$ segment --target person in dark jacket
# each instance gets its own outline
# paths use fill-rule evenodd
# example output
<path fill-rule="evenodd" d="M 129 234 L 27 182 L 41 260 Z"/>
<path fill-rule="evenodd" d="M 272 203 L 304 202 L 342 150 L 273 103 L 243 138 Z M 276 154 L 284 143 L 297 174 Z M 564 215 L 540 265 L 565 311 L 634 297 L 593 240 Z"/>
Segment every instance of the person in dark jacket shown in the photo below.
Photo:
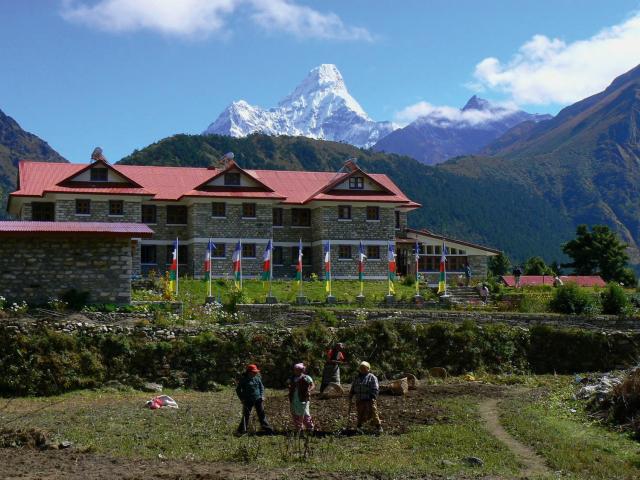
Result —
<path fill-rule="evenodd" d="M 362 361 L 359 367 L 359 374 L 354 378 L 350 392 L 349 399 L 350 405 L 354 396 L 356 400 L 357 420 L 357 428 L 360 429 L 364 423 L 370 420 L 377 429 L 379 434 L 383 431 L 377 409 L 377 398 L 379 391 L 379 385 L 377 377 L 369 371 L 371 367 L 367 361 Z"/>
<path fill-rule="evenodd" d="M 251 414 L 252 409 L 255 408 L 262 430 L 268 433 L 273 433 L 273 429 L 268 423 L 264 409 L 264 386 L 259 374 L 260 372 L 256 364 L 251 364 L 246 367 L 245 372 L 240 379 L 236 388 L 236 394 L 243 404 L 242 419 L 237 430 L 237 434 L 246 434 Z"/>
<path fill-rule="evenodd" d="M 470 285 L 470 281 L 472 273 L 472 271 L 470 265 L 467 263 L 465 263 L 464 269 L 465 281 L 465 285 L 468 287 Z"/>
<path fill-rule="evenodd" d="M 330 383 L 340 384 L 340 365 L 344 363 L 345 359 L 345 345 L 342 343 L 337 343 L 333 348 L 328 351 L 322 374 L 322 380 L 320 390 L 320 394 L 324 391 Z"/>
<path fill-rule="evenodd" d="M 515 281 L 515 288 L 520 288 L 521 284 L 520 282 L 521 282 L 522 269 L 520 266 L 516 266 L 513 270 L 513 274 Z"/>

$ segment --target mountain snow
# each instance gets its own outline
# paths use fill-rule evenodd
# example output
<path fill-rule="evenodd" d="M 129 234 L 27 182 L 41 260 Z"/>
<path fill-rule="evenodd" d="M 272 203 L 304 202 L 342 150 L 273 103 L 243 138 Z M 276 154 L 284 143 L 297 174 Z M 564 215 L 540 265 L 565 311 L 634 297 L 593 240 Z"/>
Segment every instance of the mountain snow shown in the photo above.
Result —
<path fill-rule="evenodd" d="M 320 139 L 342 142 L 365 148 L 370 147 L 397 127 L 390 122 L 376 122 L 369 117 L 358 102 L 349 94 L 342 76 L 336 66 L 331 64 L 323 64 L 311 70 L 305 79 L 286 97 L 275 107 L 267 110 L 250 104 L 243 100 L 232 102 L 203 133 L 227 135 L 235 137 L 241 137 L 257 132 L 273 135 L 303 136 Z"/>

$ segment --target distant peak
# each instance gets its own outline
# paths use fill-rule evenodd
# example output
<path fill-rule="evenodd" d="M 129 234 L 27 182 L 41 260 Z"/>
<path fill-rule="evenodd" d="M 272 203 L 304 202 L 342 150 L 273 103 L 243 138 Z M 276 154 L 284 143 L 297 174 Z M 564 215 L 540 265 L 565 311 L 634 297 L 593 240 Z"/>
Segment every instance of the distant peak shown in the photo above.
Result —
<path fill-rule="evenodd" d="M 478 110 L 482 111 L 486 110 L 490 110 L 492 106 L 489 101 L 481 98 L 474 94 L 467 102 L 463 108 L 462 111 L 474 110 Z"/>
<path fill-rule="evenodd" d="M 307 77 L 306 81 L 314 81 L 318 84 L 323 86 L 345 84 L 342 76 L 335 64 L 321 64 L 310 71 Z"/>

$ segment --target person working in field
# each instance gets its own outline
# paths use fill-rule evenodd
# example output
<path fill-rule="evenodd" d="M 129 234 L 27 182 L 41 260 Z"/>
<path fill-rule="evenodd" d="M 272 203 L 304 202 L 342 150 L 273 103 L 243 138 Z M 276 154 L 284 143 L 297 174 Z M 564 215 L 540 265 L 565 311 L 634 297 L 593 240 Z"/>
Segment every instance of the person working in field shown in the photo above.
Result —
<path fill-rule="evenodd" d="M 293 375 L 289 381 L 289 397 L 291 413 L 296 431 L 300 431 L 306 429 L 313 432 L 314 426 L 310 412 L 310 394 L 313 390 L 315 385 L 311 377 L 305 374 L 305 367 L 303 363 L 299 363 L 293 366 Z"/>
<path fill-rule="evenodd" d="M 321 386 L 320 389 L 320 394 L 324 391 L 330 383 L 340 384 L 340 365 L 344 363 L 345 359 L 345 345 L 342 343 L 337 343 L 334 347 L 327 352 L 327 358 L 323 369 Z"/>
<path fill-rule="evenodd" d="M 360 363 L 358 375 L 354 379 L 350 390 L 349 401 L 351 403 L 354 396 L 356 401 L 357 421 L 357 429 L 360 430 L 363 424 L 371 420 L 378 433 L 382 433 L 383 431 L 377 409 L 377 398 L 379 391 L 379 385 L 377 377 L 370 372 L 371 368 L 369 362 L 364 361 Z"/>
<path fill-rule="evenodd" d="M 240 379 L 236 388 L 236 392 L 243 405 L 242 418 L 237 431 L 239 435 L 246 434 L 248 427 L 252 409 L 255 408 L 260 423 L 263 431 L 269 434 L 273 434 L 273 429 L 268 423 L 264 409 L 264 386 L 262 382 L 259 369 L 254 363 L 246 366 L 245 372 Z"/>

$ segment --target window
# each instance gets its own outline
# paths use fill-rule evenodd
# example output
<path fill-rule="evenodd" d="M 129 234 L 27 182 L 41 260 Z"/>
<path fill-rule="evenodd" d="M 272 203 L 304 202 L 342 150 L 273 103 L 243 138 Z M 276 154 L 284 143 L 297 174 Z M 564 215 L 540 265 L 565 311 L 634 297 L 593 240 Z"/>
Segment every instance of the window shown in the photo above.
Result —
<path fill-rule="evenodd" d="M 91 211 L 91 204 L 90 200 L 86 199 L 76 199 L 75 203 L 76 205 L 76 214 L 79 215 L 90 215 Z"/>
<path fill-rule="evenodd" d="M 274 246 L 272 256 L 273 254 L 273 265 L 282 265 L 284 264 L 283 259 L 283 247 L 281 246 Z"/>
<path fill-rule="evenodd" d="M 338 219 L 343 220 L 350 220 L 351 218 L 351 207 L 347 205 L 340 205 L 342 206 L 338 206 Z"/>
<path fill-rule="evenodd" d="M 213 258 L 226 258 L 226 251 L 225 244 L 223 243 L 216 243 L 214 249 L 212 253 Z"/>
<path fill-rule="evenodd" d="M 312 265 L 312 251 L 311 247 L 303 247 L 302 251 L 303 255 L 302 260 L 303 265 L 306 266 Z M 291 265 L 297 265 L 298 259 L 298 246 L 293 246 L 295 247 L 291 247 Z"/>
<path fill-rule="evenodd" d="M 442 247 L 440 245 L 436 245 L 434 248 L 434 253 L 437 255 L 441 255 L 442 251 Z"/>
<path fill-rule="evenodd" d="M 142 205 L 141 210 L 141 217 L 142 223 L 149 224 L 156 224 L 157 220 L 157 209 L 155 205 Z"/>
<path fill-rule="evenodd" d="M 242 254 L 243 258 L 255 258 L 256 256 L 256 245 L 254 244 L 242 244 Z"/>
<path fill-rule="evenodd" d="M 146 264 L 157 265 L 157 250 L 156 245 L 141 245 L 141 264 Z"/>
<path fill-rule="evenodd" d="M 55 210 L 54 203 L 50 202 L 34 202 L 31 204 L 32 208 L 32 221 L 55 221 Z"/>
<path fill-rule="evenodd" d="M 112 216 L 123 216 L 124 214 L 124 205 L 123 201 L 119 200 L 110 200 L 109 203 L 109 215 Z"/>
<path fill-rule="evenodd" d="M 457 253 L 457 249 L 455 248 L 450 248 L 449 250 L 449 254 L 454 255 L 458 254 Z"/>
<path fill-rule="evenodd" d="M 349 178 L 349 189 L 364 189 L 364 178 L 362 177 L 353 177 Z"/>
<path fill-rule="evenodd" d="M 90 180 L 94 182 L 104 182 L 108 181 L 108 170 L 105 168 L 92 168 L 90 171 Z"/>
<path fill-rule="evenodd" d="M 292 226 L 304 226 L 306 227 L 311 225 L 311 214 L 310 209 L 306 209 L 294 208 L 292 211 Z"/>
<path fill-rule="evenodd" d="M 273 208 L 273 226 L 283 226 L 283 209 L 281 208 Z"/>
<path fill-rule="evenodd" d="M 171 205 L 166 207 L 167 209 L 167 225 L 187 225 L 187 208 L 188 207 L 184 206 Z"/>
<path fill-rule="evenodd" d="M 212 205 L 212 217 L 219 218 L 225 218 L 226 216 L 226 204 L 223 202 L 213 202 Z"/>
<path fill-rule="evenodd" d="M 241 182 L 240 173 L 236 172 L 231 172 L 233 173 L 226 173 L 224 176 L 224 184 L 227 186 L 240 186 Z"/>
<path fill-rule="evenodd" d="M 375 221 L 379 220 L 379 207 L 375 206 L 367 206 L 366 211 L 366 219 L 370 221 Z"/>
<path fill-rule="evenodd" d="M 185 245 L 180 245 L 178 252 L 178 265 L 188 265 L 188 247 Z M 166 250 L 166 261 L 167 267 L 171 265 L 173 257 L 173 245 L 167 245 Z"/>
<path fill-rule="evenodd" d="M 401 224 L 400 219 L 400 213 L 397 209 L 395 212 L 395 229 L 400 229 Z"/>
<path fill-rule="evenodd" d="M 432 245 L 428 245 L 426 248 L 426 252 L 429 256 L 430 255 L 434 254 L 434 246 Z"/>
<path fill-rule="evenodd" d="M 242 206 L 242 217 L 245 218 L 256 218 L 256 204 L 254 203 L 243 203 Z"/>
<path fill-rule="evenodd" d="M 366 251 L 367 259 L 380 259 L 380 246 L 376 245 L 369 245 L 367 246 L 366 247 Z"/>
<path fill-rule="evenodd" d="M 341 260 L 348 259 L 352 259 L 351 249 L 351 245 L 339 245 L 338 248 L 338 259 L 343 259 Z"/>

